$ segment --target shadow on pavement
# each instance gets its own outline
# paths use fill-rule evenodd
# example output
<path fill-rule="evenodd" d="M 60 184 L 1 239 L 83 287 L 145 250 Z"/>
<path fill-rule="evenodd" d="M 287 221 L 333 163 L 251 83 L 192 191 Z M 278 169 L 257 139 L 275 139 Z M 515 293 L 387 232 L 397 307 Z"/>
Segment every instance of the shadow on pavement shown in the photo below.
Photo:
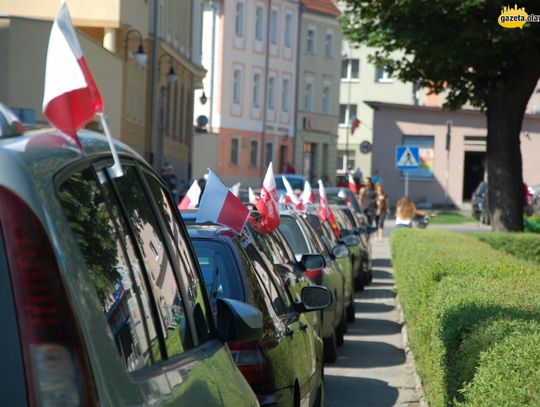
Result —
<path fill-rule="evenodd" d="M 392 321 L 377 319 L 356 318 L 360 323 L 353 326 L 350 326 L 347 332 L 348 335 L 361 335 L 365 336 L 382 335 L 392 335 L 401 333 L 402 328 L 401 324 Z M 362 312 L 362 309 L 359 310 Z"/>
<path fill-rule="evenodd" d="M 371 287 L 394 287 L 395 285 L 394 283 L 386 282 L 372 282 L 368 285 Z"/>
<path fill-rule="evenodd" d="M 379 299 L 391 299 L 395 298 L 396 294 L 393 289 L 377 288 L 370 288 L 366 289 L 357 296 L 357 298 L 364 299 L 376 298 Z"/>
<path fill-rule="evenodd" d="M 373 269 L 372 274 L 373 272 L 373 278 L 378 279 L 392 279 L 394 278 L 392 273 L 387 271 L 381 270 Z"/>
<path fill-rule="evenodd" d="M 391 268 L 392 266 L 390 259 L 384 258 L 374 258 L 372 262 L 373 267 L 378 267 Z"/>
<path fill-rule="evenodd" d="M 379 303 L 364 302 L 357 299 L 355 302 L 355 308 L 357 312 L 366 313 L 379 313 L 392 311 L 395 307 L 395 306 Z"/>
<path fill-rule="evenodd" d="M 326 407 L 390 407 L 395 405 L 399 394 L 396 388 L 389 386 L 387 382 L 380 380 L 367 378 L 347 377 L 343 376 L 325 375 L 325 383 Z"/>
<path fill-rule="evenodd" d="M 404 350 L 383 342 L 365 341 L 350 336 L 350 334 L 346 334 L 345 344 L 341 351 L 335 364 L 328 364 L 328 368 L 362 368 L 385 367 L 400 365 L 405 364 L 405 355 Z"/>

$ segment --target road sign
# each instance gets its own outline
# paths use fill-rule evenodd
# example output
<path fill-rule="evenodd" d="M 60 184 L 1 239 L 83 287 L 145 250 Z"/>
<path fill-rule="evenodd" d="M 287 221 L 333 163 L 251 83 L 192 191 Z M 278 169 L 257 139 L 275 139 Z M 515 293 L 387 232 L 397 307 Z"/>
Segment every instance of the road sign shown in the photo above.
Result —
<path fill-rule="evenodd" d="M 418 146 L 396 146 L 396 169 L 400 170 L 415 169 L 419 168 L 419 150 Z"/>

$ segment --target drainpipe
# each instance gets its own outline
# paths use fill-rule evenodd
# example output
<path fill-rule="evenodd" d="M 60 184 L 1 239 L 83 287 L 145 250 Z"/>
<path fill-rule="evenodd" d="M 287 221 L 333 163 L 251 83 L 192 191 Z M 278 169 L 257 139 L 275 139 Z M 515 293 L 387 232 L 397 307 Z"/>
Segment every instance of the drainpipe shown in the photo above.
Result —
<path fill-rule="evenodd" d="M 149 161 L 153 168 L 159 171 L 162 164 L 161 147 L 162 143 L 161 136 L 158 131 L 158 96 L 156 90 L 159 79 L 158 64 L 158 58 L 160 46 L 160 41 L 158 31 L 158 0 L 153 0 L 152 7 L 152 14 L 151 31 L 153 43 L 152 48 L 152 57 L 150 85 L 151 105 L 150 130 L 150 142 Z"/>
<path fill-rule="evenodd" d="M 302 5 L 303 4 L 299 4 L 298 15 L 298 26 L 296 43 L 297 45 L 296 75 L 296 83 L 295 108 L 293 130 L 293 148 L 292 161 L 294 165 L 298 172 L 300 167 L 296 161 L 296 146 L 298 142 L 298 122 L 299 98 L 300 90 L 299 92 L 300 82 L 300 67 L 301 39 L 302 14 L 304 9 Z M 303 162 L 301 166 L 303 169 Z M 302 146 L 302 152 L 303 150 L 303 144 Z"/>
<path fill-rule="evenodd" d="M 265 61 L 265 73 L 263 95 L 263 118 L 262 122 L 261 143 L 262 141 L 261 150 L 261 166 L 260 164 L 261 172 L 260 170 L 261 179 L 264 175 L 265 169 L 265 144 L 266 136 L 267 114 L 267 99 L 269 76 L 269 63 L 270 41 L 270 26 L 272 7 L 272 0 L 268 0 L 267 30 L 266 34 Z"/>
<path fill-rule="evenodd" d="M 213 134 L 213 121 L 214 99 L 214 88 L 215 66 L 215 50 L 216 16 L 217 10 L 215 0 L 210 0 L 210 6 L 212 10 L 212 21 L 211 60 L 210 88 L 209 107 L 209 115 L 208 119 L 209 125 L 209 132 Z"/>

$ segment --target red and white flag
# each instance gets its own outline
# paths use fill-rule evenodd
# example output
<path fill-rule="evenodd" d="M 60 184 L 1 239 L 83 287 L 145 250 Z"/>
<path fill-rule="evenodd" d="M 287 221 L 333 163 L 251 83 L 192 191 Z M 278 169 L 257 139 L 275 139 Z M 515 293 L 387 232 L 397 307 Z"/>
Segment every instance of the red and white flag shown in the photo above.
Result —
<path fill-rule="evenodd" d="M 53 24 L 50 35 L 47 54 L 43 107 L 43 114 L 52 125 L 62 132 L 71 137 L 81 149 L 80 142 L 76 131 L 94 119 L 96 113 L 101 112 L 103 107 L 102 98 L 86 63 L 66 5 L 64 2 Z"/>
<path fill-rule="evenodd" d="M 219 178 L 209 169 L 208 177 L 205 188 L 199 203 L 199 210 L 197 216 L 196 222 L 200 223 L 208 221 L 229 227 L 239 235 L 245 226 L 249 216 L 249 211 L 233 193 L 229 191 Z"/>
<path fill-rule="evenodd" d="M 255 205 L 256 205 L 257 202 L 259 198 L 256 196 L 252 188 L 250 186 L 248 189 L 249 203 Z"/>
<path fill-rule="evenodd" d="M 349 172 L 348 177 L 348 186 L 349 190 L 355 194 L 359 193 L 358 192 L 358 189 L 353 177 Z"/>
<path fill-rule="evenodd" d="M 305 205 L 309 203 L 316 203 L 316 199 L 315 196 L 312 191 L 310 183 L 306 180 L 305 180 L 303 193 L 302 194 L 300 198 L 303 204 Z"/>
<path fill-rule="evenodd" d="M 178 206 L 178 210 L 187 209 L 195 209 L 198 205 L 201 193 L 201 189 L 197 181 L 195 179 L 184 197 Z"/>
<path fill-rule="evenodd" d="M 328 219 L 329 217 L 329 210 L 326 193 L 324 185 L 322 181 L 323 180 L 318 180 L 319 188 L 320 213 L 320 218 L 324 221 Z"/>
<path fill-rule="evenodd" d="M 282 176 L 282 180 L 285 186 L 287 193 L 286 197 L 287 196 L 292 204 L 298 209 L 300 210 L 304 210 L 305 209 L 303 204 L 299 197 L 296 194 L 292 188 L 292 187 L 285 176 Z"/>
<path fill-rule="evenodd" d="M 351 126 L 351 135 L 354 135 L 355 130 L 360 126 L 361 122 L 358 118 L 355 118 L 352 123 Z"/>
<path fill-rule="evenodd" d="M 237 197 L 239 197 L 239 191 L 241 184 L 241 182 L 238 182 L 228 189 Z"/>
<path fill-rule="evenodd" d="M 274 174 L 272 162 L 270 162 L 261 189 L 260 199 L 257 201 L 256 206 L 261 216 L 261 223 L 266 233 L 269 233 L 278 227 L 280 222 L 278 206 L 277 191 Z"/>

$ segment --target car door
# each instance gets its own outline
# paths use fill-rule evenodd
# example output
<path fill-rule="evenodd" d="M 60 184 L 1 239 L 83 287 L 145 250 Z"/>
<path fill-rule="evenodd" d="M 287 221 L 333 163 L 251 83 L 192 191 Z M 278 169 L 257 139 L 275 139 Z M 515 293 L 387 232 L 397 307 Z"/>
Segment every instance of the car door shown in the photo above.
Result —
<path fill-rule="evenodd" d="M 222 399 L 207 356 L 208 351 L 200 333 L 205 331 L 207 336 L 213 335 L 213 324 L 205 319 L 204 329 L 198 331 L 197 323 L 201 323 L 188 288 L 178 274 L 178 265 L 171 259 L 171 246 L 168 242 L 162 220 L 147 192 L 140 173 L 133 162 L 124 162 L 124 177 L 110 179 L 104 167 L 110 163 L 96 162 L 94 166 L 86 166 L 82 169 L 66 170 L 60 177 L 58 190 L 59 200 L 79 247 L 90 276 L 90 283 L 84 295 L 97 297 L 103 321 L 88 328 L 87 345 L 101 350 L 92 362 L 97 372 L 102 365 L 98 382 L 100 398 L 114 405 L 167 405 L 171 403 L 205 402 L 210 405 L 222 405 Z M 86 301 L 86 307 L 91 307 L 94 301 Z"/>

